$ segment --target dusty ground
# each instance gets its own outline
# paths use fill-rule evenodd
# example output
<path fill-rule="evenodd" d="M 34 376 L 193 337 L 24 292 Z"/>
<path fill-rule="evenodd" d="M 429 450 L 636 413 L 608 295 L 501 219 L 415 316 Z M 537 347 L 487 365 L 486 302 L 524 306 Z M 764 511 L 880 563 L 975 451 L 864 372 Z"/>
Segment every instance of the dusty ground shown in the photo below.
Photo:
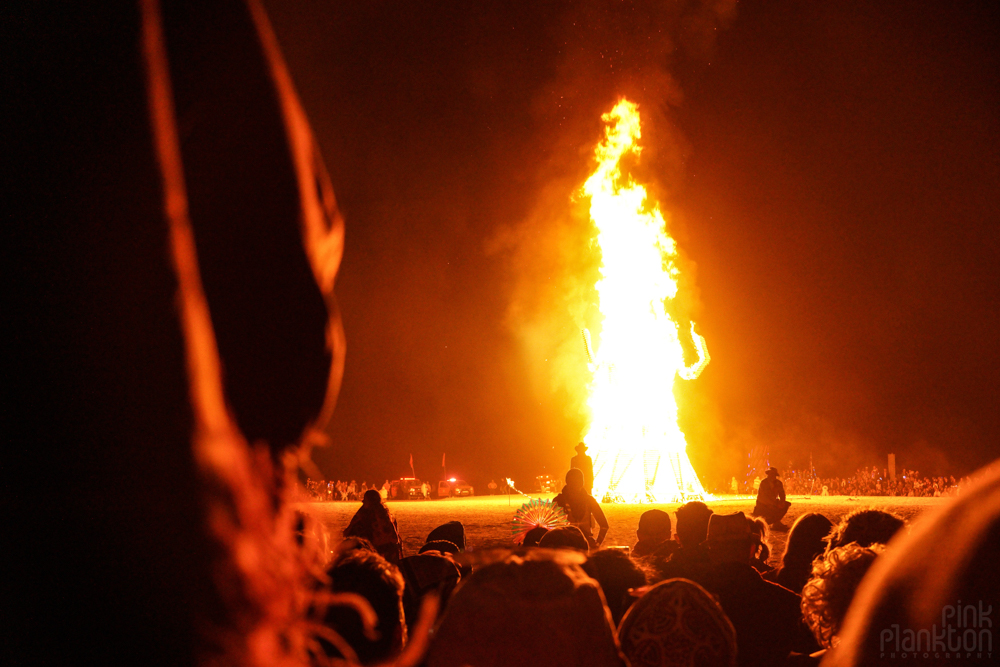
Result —
<path fill-rule="evenodd" d="M 528 498 L 513 495 L 419 501 L 391 501 L 386 504 L 397 519 L 406 554 L 415 554 L 433 528 L 447 521 L 458 520 L 465 525 L 468 547 L 475 550 L 511 545 L 511 521 L 515 512 Z M 789 496 L 792 506 L 784 522 L 790 526 L 798 516 L 807 512 L 820 512 L 835 522 L 852 510 L 870 507 L 891 511 L 911 522 L 925 510 L 946 502 L 946 498 L 822 497 Z M 618 505 L 604 504 L 603 508 L 610 526 L 605 546 L 634 544 L 636 527 L 640 514 L 657 507 L 673 514 L 679 504 L 640 505 L 636 504 Z M 360 502 L 314 502 L 301 505 L 302 509 L 316 517 L 328 528 L 332 537 L 339 537 L 355 512 L 360 506 Z M 754 504 L 752 497 L 722 496 L 707 503 L 717 513 L 743 512 L 750 513 Z M 787 533 L 773 532 L 771 536 L 772 563 L 783 553 Z M 551 498 L 554 494 L 540 494 L 544 498 Z"/>

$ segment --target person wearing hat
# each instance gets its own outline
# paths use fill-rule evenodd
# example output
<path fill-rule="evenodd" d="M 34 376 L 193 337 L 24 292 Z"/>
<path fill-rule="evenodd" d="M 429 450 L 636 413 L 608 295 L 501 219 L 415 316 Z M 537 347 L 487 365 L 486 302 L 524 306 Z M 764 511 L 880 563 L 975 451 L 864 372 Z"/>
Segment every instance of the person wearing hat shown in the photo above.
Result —
<path fill-rule="evenodd" d="M 791 651 L 810 653 L 817 649 L 814 641 L 805 630 L 801 621 L 800 596 L 777 584 L 765 580 L 751 565 L 751 558 L 761 544 L 760 525 L 740 512 L 729 514 L 712 514 L 709 520 L 706 544 L 710 563 L 707 568 L 697 576 L 696 582 L 715 595 L 735 628 L 738 646 L 737 667 L 750 667 L 783 664 Z"/>
<path fill-rule="evenodd" d="M 782 482 L 778 479 L 779 473 L 775 467 L 769 467 L 765 472 L 766 478 L 760 482 L 755 507 L 753 511 L 753 516 L 761 516 L 773 527 L 782 527 L 781 520 L 787 512 L 791 504 L 786 499 L 786 495 Z"/>
<path fill-rule="evenodd" d="M 579 442 L 575 449 L 577 455 L 571 458 L 571 463 L 570 468 L 575 468 L 581 470 L 584 475 L 584 487 L 588 494 L 592 494 L 594 478 L 593 471 L 593 463 L 591 457 L 586 454 L 588 448 L 583 442 Z"/>

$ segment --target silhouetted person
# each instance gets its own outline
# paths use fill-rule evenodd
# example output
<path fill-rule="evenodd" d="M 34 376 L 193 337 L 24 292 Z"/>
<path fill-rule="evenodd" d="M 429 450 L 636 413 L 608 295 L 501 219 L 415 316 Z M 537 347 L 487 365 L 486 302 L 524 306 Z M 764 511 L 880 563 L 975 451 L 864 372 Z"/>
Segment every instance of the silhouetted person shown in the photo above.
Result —
<path fill-rule="evenodd" d="M 363 665 L 383 661 L 391 657 L 401 649 L 406 640 L 406 626 L 403 621 L 403 600 L 404 580 L 397 568 L 377 554 L 362 549 L 352 551 L 335 560 L 327 573 L 331 581 L 332 593 L 356 593 L 368 601 L 378 618 L 375 638 L 366 637 L 361 617 L 354 608 L 346 605 L 330 604 L 323 616 L 323 623 L 338 633 L 356 654 L 358 662 Z M 319 643 L 328 657 L 350 657 L 320 636 Z"/>
<path fill-rule="evenodd" d="M 653 509 L 643 513 L 640 517 L 636 533 L 638 540 L 631 551 L 632 556 L 641 558 L 655 555 L 665 560 L 676 551 L 678 544 L 671 539 L 672 526 L 669 514 L 663 510 Z"/>
<path fill-rule="evenodd" d="M 466 548 L 466 539 L 464 525 L 459 521 L 450 521 L 437 527 L 430 532 L 426 538 L 426 542 L 431 542 L 437 540 L 446 540 L 455 544 L 463 552 Z"/>
<path fill-rule="evenodd" d="M 365 538 L 373 544 L 380 555 L 392 563 L 398 563 L 402 555 L 402 545 L 395 522 L 384 504 L 378 490 L 373 489 L 366 492 L 361 505 L 343 534 L 345 538 L 355 536 Z"/>
<path fill-rule="evenodd" d="M 586 537 L 579 527 L 571 525 L 569 526 L 560 526 L 547 531 L 539 537 L 537 546 L 541 548 L 554 549 L 572 549 L 586 553 L 591 547 L 590 541 Z"/>
<path fill-rule="evenodd" d="M 886 544 L 906 525 L 903 519 L 893 514 L 881 510 L 867 509 L 852 512 L 843 518 L 830 533 L 828 548 L 832 549 L 852 543 L 856 543 L 862 546 L 870 546 L 874 544 Z"/>
<path fill-rule="evenodd" d="M 464 525 L 459 521 L 452 520 L 433 529 L 428 535 L 424 546 L 446 542 L 455 545 L 456 550 L 452 551 L 444 545 L 444 553 L 451 553 L 456 554 L 466 550 L 466 539 Z M 461 573 L 462 577 L 466 577 L 472 574 L 472 566 L 468 564 L 460 566 Z M 424 547 L 420 552 L 423 553 Z"/>
<path fill-rule="evenodd" d="M 552 501 L 564 509 L 571 524 L 577 526 L 583 533 L 592 547 L 599 547 L 605 539 L 609 526 L 606 518 L 599 504 L 589 493 L 584 486 L 584 474 L 580 469 L 574 468 L 566 473 L 566 484 L 561 492 Z M 592 517 L 599 526 L 600 531 L 596 539 L 591 534 L 591 521 Z"/>
<path fill-rule="evenodd" d="M 537 551 L 532 551 L 544 560 L 516 556 L 480 568 L 457 589 L 438 628 L 424 664 L 428 667 L 458 667 L 469 665 L 484 667 L 547 665 L 572 665 L 576 667 L 621 667 L 625 664 L 598 584 L 572 562 L 581 556 L 558 551 L 556 559 L 546 558 Z"/>
<path fill-rule="evenodd" d="M 765 575 L 764 578 L 779 584 L 797 593 L 801 593 L 803 587 L 811 576 L 813 560 L 825 552 L 827 545 L 827 538 L 833 526 L 832 522 L 826 517 L 817 513 L 806 513 L 799 517 L 791 527 L 782 561 L 777 569 Z"/>
<path fill-rule="evenodd" d="M 672 579 L 654 585 L 630 607 L 621 622 L 619 635 L 623 651 L 633 667 L 670 667 L 685 665 L 732 667 L 736 666 L 737 638 L 732 624 L 716 600 L 699 584 L 683 579 Z"/>
<path fill-rule="evenodd" d="M 707 546 L 703 544 L 707 536 L 709 520 L 713 513 L 702 501 L 690 501 L 677 509 L 676 536 L 679 547 L 666 561 L 654 558 L 653 563 L 663 579 L 681 577 L 696 581 L 700 579 L 698 573 L 706 571 L 710 564 Z"/>
<path fill-rule="evenodd" d="M 763 575 L 773 570 L 768 562 L 771 554 L 768 536 L 768 528 L 766 522 L 761 518 L 758 517 L 751 520 L 751 530 L 758 543 L 752 548 L 750 563 L 753 568 Z"/>
<path fill-rule="evenodd" d="M 629 556 L 623 549 L 602 549 L 590 555 L 583 569 L 600 584 L 612 616 L 613 624 L 617 627 L 631 600 L 627 599 L 629 589 L 637 589 L 647 584 L 646 574 Z"/>
<path fill-rule="evenodd" d="M 586 454 L 587 446 L 581 441 L 575 448 L 577 455 L 571 458 L 571 468 L 575 468 L 582 471 L 584 478 L 584 487 L 588 494 L 592 494 L 594 481 L 593 464 L 591 457 Z"/>
<path fill-rule="evenodd" d="M 522 544 L 525 547 L 529 547 L 538 546 L 538 543 L 543 536 L 550 530 L 543 526 L 537 526 L 526 533 Z"/>
<path fill-rule="evenodd" d="M 408 627 L 414 627 L 418 619 L 420 607 L 424 597 L 429 594 L 437 594 L 440 601 L 438 615 L 443 614 L 454 589 L 462 578 L 460 568 L 452 559 L 450 554 L 457 551 L 457 545 L 442 540 L 428 543 L 417 555 L 400 559 L 399 569 L 406 583 L 403 598 L 404 615 Z"/>
<path fill-rule="evenodd" d="M 766 478 L 760 482 L 758 490 L 756 504 L 753 512 L 753 516 L 760 516 L 773 526 L 777 526 L 788 511 L 791 503 L 787 501 L 783 483 L 778 479 L 779 473 L 776 468 L 771 467 L 766 470 Z"/>
<path fill-rule="evenodd" d="M 814 562 L 811 577 L 803 587 L 801 606 L 804 620 L 821 646 L 827 650 L 835 646 L 842 624 L 859 585 L 873 563 L 884 549 L 883 545 L 864 547 L 851 543 L 845 546 L 832 549 Z"/>
<path fill-rule="evenodd" d="M 781 664 L 792 650 L 801 649 L 802 640 L 807 638 L 801 623 L 800 600 L 798 595 L 778 585 L 764 580 L 749 563 L 760 542 L 752 521 L 741 512 L 728 515 L 713 514 L 710 519 L 707 541 L 711 566 L 701 579 L 696 581 L 716 596 L 736 630 L 738 647 L 738 665 L 745 667 L 752 665 L 768 666 Z M 809 641 L 808 649 L 814 644 Z"/>

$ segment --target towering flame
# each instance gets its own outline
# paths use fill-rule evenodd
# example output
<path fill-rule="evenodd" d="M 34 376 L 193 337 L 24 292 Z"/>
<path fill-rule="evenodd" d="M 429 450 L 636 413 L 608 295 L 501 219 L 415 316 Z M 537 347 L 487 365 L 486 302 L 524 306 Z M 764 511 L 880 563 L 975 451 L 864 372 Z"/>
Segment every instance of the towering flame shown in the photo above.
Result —
<path fill-rule="evenodd" d="M 597 241 L 601 256 L 600 279 L 596 282 L 602 325 L 597 347 L 593 350 L 588 330 L 583 332 L 593 374 L 588 403 L 592 420 L 584 440 L 594 458 L 594 497 L 605 502 L 671 502 L 705 495 L 687 455 L 685 437 L 677 423 L 677 406 L 673 392 L 675 378 L 695 379 L 710 359 L 703 338 L 695 332 L 693 321 L 683 335 L 689 336 L 699 358 L 693 365 L 686 365 L 681 340 L 682 330 L 669 314 L 669 305 L 678 293 L 675 241 L 666 233 L 665 221 L 656 203 L 647 201 L 646 189 L 621 173 L 620 162 L 629 153 L 639 154 L 640 120 L 636 105 L 623 99 L 601 119 L 607 124 L 605 137 L 596 150 L 598 166 L 582 188 L 590 198 L 590 216 L 597 229 Z"/>

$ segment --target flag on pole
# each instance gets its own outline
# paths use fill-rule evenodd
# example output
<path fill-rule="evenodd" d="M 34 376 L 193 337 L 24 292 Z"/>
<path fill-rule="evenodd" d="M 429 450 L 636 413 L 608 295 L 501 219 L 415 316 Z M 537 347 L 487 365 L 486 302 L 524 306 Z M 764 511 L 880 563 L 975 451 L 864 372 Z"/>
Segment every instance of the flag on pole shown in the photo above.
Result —
<path fill-rule="evenodd" d="M 445 459 L 446 455 L 447 454 L 443 453 L 442 458 L 442 468 L 445 468 Z"/>
<path fill-rule="evenodd" d="M 410 455 L 409 462 L 411 469 L 411 476 L 415 478 L 414 464 L 412 452 Z"/>

